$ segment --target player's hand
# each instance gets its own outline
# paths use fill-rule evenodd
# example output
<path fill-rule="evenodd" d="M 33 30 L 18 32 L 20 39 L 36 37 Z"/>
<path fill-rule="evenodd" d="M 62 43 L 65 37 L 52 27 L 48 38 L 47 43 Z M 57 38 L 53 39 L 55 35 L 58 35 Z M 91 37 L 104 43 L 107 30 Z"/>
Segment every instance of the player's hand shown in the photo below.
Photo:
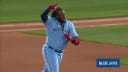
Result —
<path fill-rule="evenodd" d="M 53 10 L 56 8 L 57 4 L 52 4 L 48 6 L 48 9 Z"/>
<path fill-rule="evenodd" d="M 79 45 L 80 41 L 79 43 L 79 38 L 74 39 L 76 40 L 72 40 L 72 43 L 75 45 Z"/>
<path fill-rule="evenodd" d="M 68 34 L 64 34 L 64 37 L 71 41 L 72 40 L 72 36 Z"/>

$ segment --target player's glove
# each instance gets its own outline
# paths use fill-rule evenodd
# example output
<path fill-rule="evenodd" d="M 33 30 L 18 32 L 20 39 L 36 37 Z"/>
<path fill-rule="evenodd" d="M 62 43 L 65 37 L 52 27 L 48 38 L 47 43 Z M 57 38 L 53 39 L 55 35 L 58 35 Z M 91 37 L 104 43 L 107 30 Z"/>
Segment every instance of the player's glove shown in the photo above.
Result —
<path fill-rule="evenodd" d="M 72 36 L 68 34 L 64 34 L 64 37 L 68 39 L 70 42 L 72 40 Z"/>
<path fill-rule="evenodd" d="M 71 38 L 73 37 L 69 34 L 64 34 L 64 37 L 68 39 L 70 41 L 75 45 L 79 45 L 80 41 L 79 43 L 79 39 L 80 38 L 76 37 Z"/>
<path fill-rule="evenodd" d="M 52 4 L 48 6 L 48 9 L 53 10 L 56 8 L 57 4 Z"/>
<path fill-rule="evenodd" d="M 79 43 L 79 39 L 80 38 L 76 37 L 72 39 L 74 40 L 70 41 L 75 45 L 79 45 L 80 41 Z"/>

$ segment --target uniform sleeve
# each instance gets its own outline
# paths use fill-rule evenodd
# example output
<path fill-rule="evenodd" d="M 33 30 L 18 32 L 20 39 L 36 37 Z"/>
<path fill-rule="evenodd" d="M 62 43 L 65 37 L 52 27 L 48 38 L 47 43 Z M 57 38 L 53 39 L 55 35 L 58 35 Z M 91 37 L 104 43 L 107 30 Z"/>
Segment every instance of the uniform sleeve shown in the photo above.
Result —
<path fill-rule="evenodd" d="M 75 29 L 75 27 L 73 23 L 71 21 L 70 28 L 70 35 L 73 37 L 78 37 L 78 35 Z"/>
<path fill-rule="evenodd" d="M 40 17 L 41 17 L 41 21 L 44 23 L 47 22 L 48 18 L 48 14 L 50 11 L 48 8 L 47 9 L 43 11 Z"/>
<path fill-rule="evenodd" d="M 42 20 L 43 24 L 45 24 L 45 26 L 50 26 L 52 23 L 52 17 L 50 16 L 48 16 L 47 21 L 43 22 Z"/>

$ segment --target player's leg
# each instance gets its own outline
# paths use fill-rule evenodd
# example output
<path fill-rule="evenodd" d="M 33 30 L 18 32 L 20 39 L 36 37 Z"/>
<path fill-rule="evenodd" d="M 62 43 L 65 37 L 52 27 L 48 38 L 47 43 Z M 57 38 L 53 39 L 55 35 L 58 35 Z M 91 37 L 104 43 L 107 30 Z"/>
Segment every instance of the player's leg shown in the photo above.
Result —
<path fill-rule="evenodd" d="M 49 69 L 49 72 L 59 72 L 59 66 L 58 61 L 58 57 L 56 52 L 49 48 L 47 48 L 47 52 L 45 53 L 48 53 L 46 57 L 48 58 L 46 58 Z"/>
<path fill-rule="evenodd" d="M 45 60 L 46 66 L 46 70 L 47 68 L 49 72 L 59 72 L 59 68 L 58 59 L 57 53 L 51 49 L 47 47 L 46 46 L 43 50 L 43 55 Z"/>
<path fill-rule="evenodd" d="M 48 69 L 47 65 L 45 64 L 43 69 L 42 72 L 49 72 Z"/>
<path fill-rule="evenodd" d="M 48 69 L 47 61 L 46 61 L 44 49 L 46 48 L 46 46 L 45 44 L 42 48 L 42 53 L 44 60 L 45 64 L 43 69 L 42 72 L 49 72 Z"/>
<path fill-rule="evenodd" d="M 57 55 L 58 61 L 57 59 L 58 65 L 58 72 L 59 70 L 59 66 L 62 60 L 63 54 L 64 53 L 57 53 Z"/>
<path fill-rule="evenodd" d="M 62 60 L 63 56 L 63 53 L 59 53 L 57 54 L 58 56 L 58 64 L 60 64 Z"/>

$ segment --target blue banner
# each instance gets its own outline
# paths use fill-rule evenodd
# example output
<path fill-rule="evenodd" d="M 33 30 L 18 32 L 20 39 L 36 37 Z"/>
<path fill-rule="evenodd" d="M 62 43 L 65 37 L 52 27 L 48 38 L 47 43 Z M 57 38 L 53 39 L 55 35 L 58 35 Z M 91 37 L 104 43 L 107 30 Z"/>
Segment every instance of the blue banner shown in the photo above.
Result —
<path fill-rule="evenodd" d="M 97 58 L 96 61 L 96 67 L 120 67 L 120 59 L 118 58 Z"/>

